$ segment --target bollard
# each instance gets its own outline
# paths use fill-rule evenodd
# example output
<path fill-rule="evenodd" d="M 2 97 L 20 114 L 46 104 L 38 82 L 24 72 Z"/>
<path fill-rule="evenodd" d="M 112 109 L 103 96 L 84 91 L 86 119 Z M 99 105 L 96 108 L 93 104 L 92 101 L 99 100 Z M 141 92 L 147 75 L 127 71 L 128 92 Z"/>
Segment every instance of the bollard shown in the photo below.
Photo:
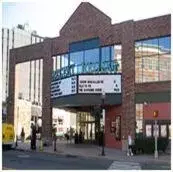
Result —
<path fill-rule="evenodd" d="M 54 140 L 54 151 L 56 151 L 56 137 Z"/>
<path fill-rule="evenodd" d="M 39 150 L 42 151 L 43 151 L 43 145 L 42 138 L 40 141 Z"/>

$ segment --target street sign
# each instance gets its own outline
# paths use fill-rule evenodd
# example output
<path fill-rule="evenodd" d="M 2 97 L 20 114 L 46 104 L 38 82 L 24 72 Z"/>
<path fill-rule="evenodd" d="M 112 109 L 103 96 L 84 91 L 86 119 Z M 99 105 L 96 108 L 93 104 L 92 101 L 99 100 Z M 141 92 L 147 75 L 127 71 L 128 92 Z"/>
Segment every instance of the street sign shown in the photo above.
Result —
<path fill-rule="evenodd" d="M 154 126 L 154 130 L 153 133 L 154 137 L 158 137 L 159 135 L 159 127 L 156 123 Z"/>

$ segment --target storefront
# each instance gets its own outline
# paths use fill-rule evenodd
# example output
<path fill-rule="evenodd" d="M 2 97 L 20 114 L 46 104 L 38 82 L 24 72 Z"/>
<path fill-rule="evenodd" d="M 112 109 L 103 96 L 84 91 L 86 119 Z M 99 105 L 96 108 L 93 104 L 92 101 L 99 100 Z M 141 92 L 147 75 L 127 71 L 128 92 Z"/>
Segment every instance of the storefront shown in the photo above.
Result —
<path fill-rule="evenodd" d="M 14 113 L 15 75 L 15 64 L 31 60 L 43 59 L 43 78 L 42 85 L 43 89 L 42 108 L 43 139 L 47 140 L 51 140 L 51 135 L 52 107 L 55 107 L 74 110 L 80 112 L 86 112 L 88 113 L 79 115 L 77 120 L 78 126 L 84 134 L 85 140 L 93 140 L 96 138 L 97 128 L 101 125 L 97 123 L 93 112 L 93 108 L 98 107 L 105 109 L 105 146 L 126 150 L 128 130 L 132 132 L 133 139 L 137 133 L 142 132 L 148 136 L 152 135 L 152 119 L 150 118 L 153 110 L 159 110 L 159 131 L 160 135 L 169 137 L 169 132 L 170 116 L 170 61 L 171 53 L 170 49 L 171 27 L 170 15 L 166 15 L 158 17 L 137 21 L 131 20 L 115 24 L 110 23 L 112 19 L 89 3 L 82 2 L 60 31 L 60 36 L 56 38 L 47 39 L 43 42 L 38 44 L 11 50 L 10 54 L 9 93 L 10 103 L 8 109 L 8 121 L 14 123 L 15 116 Z M 101 96 L 104 91 L 106 93 L 104 103 L 104 107 Z M 146 107 L 146 103 L 152 108 Z M 102 115 L 98 118 L 102 121 Z M 86 111 L 81 109 L 87 109 Z"/>

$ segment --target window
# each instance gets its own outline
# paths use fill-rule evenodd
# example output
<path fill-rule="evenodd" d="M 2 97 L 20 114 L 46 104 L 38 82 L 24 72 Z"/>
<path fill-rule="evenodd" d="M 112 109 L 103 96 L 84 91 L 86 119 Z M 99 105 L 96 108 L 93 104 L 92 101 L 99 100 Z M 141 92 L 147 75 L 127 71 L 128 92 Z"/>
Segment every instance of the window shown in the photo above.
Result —
<path fill-rule="evenodd" d="M 57 56 L 56 59 L 56 67 L 55 65 L 56 69 L 56 70 L 60 69 L 60 56 Z M 67 64 L 68 66 L 68 62 L 66 62 Z M 67 61 L 67 60 L 66 59 L 66 61 Z"/>
<path fill-rule="evenodd" d="M 168 129 L 169 133 L 168 131 L 169 135 L 168 136 L 170 140 L 171 138 L 171 132 L 172 128 L 171 130 L 171 125 L 169 125 Z"/>
<path fill-rule="evenodd" d="M 97 47 L 96 49 L 86 50 L 84 54 L 85 60 L 85 64 L 90 63 L 99 63 L 99 50 Z"/>
<path fill-rule="evenodd" d="M 167 137 L 167 126 L 165 125 L 161 125 L 160 127 L 161 133 L 161 137 Z"/>
<path fill-rule="evenodd" d="M 171 52 L 170 47 L 171 45 L 170 36 L 165 36 L 167 37 L 163 37 L 145 40 L 135 42 L 135 61 L 136 83 L 146 82 L 159 81 L 170 80 L 170 74 Z M 140 61 L 143 64 L 139 64 Z M 141 65 L 141 68 L 138 66 Z"/>
<path fill-rule="evenodd" d="M 72 52 L 82 51 L 90 49 L 98 48 L 99 46 L 99 40 L 98 38 L 94 38 L 92 39 L 84 40 L 76 42 L 71 43 L 69 46 L 69 51 Z"/>
<path fill-rule="evenodd" d="M 92 39 L 90 40 L 86 40 L 82 42 L 82 41 L 70 44 L 69 49 L 70 53 L 55 57 L 53 57 L 53 72 L 52 76 L 54 79 L 52 80 L 55 80 L 59 78 L 67 77 L 73 75 L 83 73 L 94 73 L 103 72 L 114 73 L 121 72 L 121 45 L 108 46 L 99 48 L 99 41 L 96 39 Z"/>
<path fill-rule="evenodd" d="M 122 59 L 121 55 L 122 49 L 121 45 L 114 45 L 116 46 L 112 46 L 111 49 L 111 59 L 114 60 L 115 66 L 115 70 L 118 72 L 122 72 L 121 57 Z"/>
<path fill-rule="evenodd" d="M 63 54 L 65 55 L 61 55 L 61 68 L 68 66 L 68 54 Z"/>
<path fill-rule="evenodd" d="M 146 137 L 155 137 L 157 134 L 157 137 L 162 138 L 168 138 L 170 137 L 169 133 L 170 135 L 169 131 L 170 121 L 168 120 L 157 120 L 157 124 L 155 128 L 155 124 L 154 120 L 145 120 L 146 125 L 145 123 L 146 132 L 145 133 Z M 150 127 L 151 129 L 151 134 L 150 131 Z"/>
<path fill-rule="evenodd" d="M 83 70 L 82 64 L 84 64 L 84 52 L 83 51 L 79 51 L 79 52 L 70 53 L 70 65 L 75 65 L 74 69 L 74 73 L 77 74 L 77 73 L 81 73 Z"/>
<path fill-rule="evenodd" d="M 110 61 L 110 47 L 104 47 L 102 48 L 101 49 L 101 62 Z"/>
<path fill-rule="evenodd" d="M 140 133 L 143 132 L 143 104 L 136 104 L 136 133 Z"/>
<path fill-rule="evenodd" d="M 152 69 L 152 60 L 149 60 L 149 69 Z"/>
<path fill-rule="evenodd" d="M 85 68 L 84 71 L 87 72 L 94 72 L 99 71 L 99 50 L 97 47 L 96 49 L 86 50 L 84 53 L 85 64 Z"/>

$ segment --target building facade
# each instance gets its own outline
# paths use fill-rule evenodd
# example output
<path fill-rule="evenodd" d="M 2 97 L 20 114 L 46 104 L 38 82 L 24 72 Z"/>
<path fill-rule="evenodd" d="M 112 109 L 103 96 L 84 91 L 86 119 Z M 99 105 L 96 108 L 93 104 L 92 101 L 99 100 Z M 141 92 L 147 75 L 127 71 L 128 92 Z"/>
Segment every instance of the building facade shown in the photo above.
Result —
<path fill-rule="evenodd" d="M 3 89 L 2 96 L 2 100 L 5 108 L 5 105 L 8 98 L 8 89 L 9 71 L 9 63 L 10 49 L 24 46 L 37 43 L 39 42 L 43 42 L 44 38 L 40 36 L 37 35 L 35 31 L 31 31 L 28 26 L 27 24 L 23 25 L 19 25 L 16 27 L 12 29 L 4 28 L 2 28 L 2 91 Z M 35 63 L 30 62 L 27 66 L 25 65 L 22 70 L 20 65 L 19 64 L 16 70 L 19 71 L 17 77 L 19 78 L 17 82 L 18 82 L 18 89 L 19 87 L 18 93 L 20 98 L 22 96 L 25 100 L 29 100 L 34 101 L 34 94 L 35 90 L 38 90 L 38 86 L 34 89 L 34 86 L 32 89 L 31 85 L 36 85 L 35 82 L 39 82 L 34 80 L 36 80 L 34 76 L 30 76 L 32 72 L 34 74 L 40 72 L 33 72 L 39 70 L 39 65 L 37 65 L 41 63 L 40 61 Z M 28 90 L 30 93 L 29 97 L 24 90 L 25 89 L 26 90 L 21 83 L 27 81 L 29 80 L 24 78 L 29 76 L 30 80 L 30 87 L 28 84 Z M 31 97 L 31 92 L 33 92 L 33 94 Z M 42 101 L 36 100 L 40 103 Z M 19 79 L 23 81 L 21 82 L 19 80 Z"/>
<path fill-rule="evenodd" d="M 153 125 L 153 111 L 159 110 L 159 133 L 161 137 L 169 137 L 170 121 L 171 117 L 170 112 L 170 93 L 171 89 L 170 72 L 170 64 L 171 52 L 170 48 L 171 42 L 171 15 L 166 15 L 148 19 L 136 21 L 131 20 L 115 24 L 110 23 L 112 19 L 89 3 L 83 1 L 61 29 L 59 37 L 45 40 L 41 43 L 25 47 L 13 49 L 10 53 L 10 79 L 9 96 L 10 102 L 8 105 L 8 121 L 14 123 L 15 117 L 14 113 L 15 79 L 15 65 L 21 63 L 28 61 L 43 59 L 42 104 L 42 135 L 45 140 L 51 140 L 52 132 L 51 133 L 52 123 L 52 107 L 68 109 L 81 114 L 77 116 L 77 128 L 86 134 L 85 138 L 97 139 L 98 132 L 101 130 L 100 124 L 103 118 L 100 114 L 100 108 L 105 108 L 105 140 L 106 147 L 112 147 L 122 149 L 126 149 L 128 131 L 131 131 L 133 139 L 136 134 L 141 132 L 148 137 L 152 137 Z M 106 92 L 104 99 L 101 95 Z"/>

